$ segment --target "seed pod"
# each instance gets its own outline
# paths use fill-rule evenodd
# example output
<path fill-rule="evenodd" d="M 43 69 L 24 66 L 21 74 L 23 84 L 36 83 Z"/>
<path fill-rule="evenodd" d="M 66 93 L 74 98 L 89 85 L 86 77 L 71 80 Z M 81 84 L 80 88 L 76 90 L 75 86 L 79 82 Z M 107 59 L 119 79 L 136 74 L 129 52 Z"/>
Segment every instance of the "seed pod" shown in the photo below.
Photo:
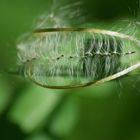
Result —
<path fill-rule="evenodd" d="M 119 77 L 126 74 L 131 71 L 139 67 L 140 67 L 140 64 L 136 58 L 137 54 L 137 49 L 140 44 L 139 40 L 131 36 L 117 32 L 99 29 L 89 28 L 50 28 L 48 29 L 40 29 L 34 30 L 33 34 L 29 36 L 23 44 L 23 42 L 18 44 L 18 48 L 19 64 L 24 69 L 24 73 L 26 77 L 27 77 L 37 84 L 43 87 L 50 88 L 64 89 L 68 88 L 83 87 L 97 84 L 105 82 Z"/>

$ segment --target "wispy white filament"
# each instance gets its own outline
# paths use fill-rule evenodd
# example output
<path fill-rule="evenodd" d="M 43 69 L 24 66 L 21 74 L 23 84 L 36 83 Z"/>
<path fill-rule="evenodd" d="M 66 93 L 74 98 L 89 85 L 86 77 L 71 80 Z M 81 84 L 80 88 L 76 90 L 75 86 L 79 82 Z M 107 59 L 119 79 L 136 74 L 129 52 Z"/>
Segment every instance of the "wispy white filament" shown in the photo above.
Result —
<path fill-rule="evenodd" d="M 58 8 L 58 12 L 52 11 L 48 14 L 41 23 L 36 25 L 37 29 L 35 29 L 33 33 L 27 35 L 18 43 L 17 48 L 18 50 L 19 66 L 23 68 L 24 74 L 37 84 L 44 87 L 53 88 L 68 88 L 84 86 L 92 85 L 102 83 L 107 81 L 112 80 L 126 74 L 131 71 L 139 67 L 140 67 L 139 61 L 133 57 L 137 54 L 137 50 L 140 45 L 140 41 L 135 35 L 137 30 L 132 34 L 127 32 L 129 25 L 124 29 L 119 28 L 116 30 L 109 30 L 97 28 L 86 28 L 79 28 L 71 27 L 71 20 L 74 21 L 75 17 L 79 19 L 79 21 L 83 21 L 83 17 L 81 18 L 79 9 L 75 10 L 75 6 L 80 5 L 77 3 L 75 4 L 66 6 Z M 66 12 L 62 13 L 65 8 Z M 70 13 L 72 14 L 67 18 Z"/>

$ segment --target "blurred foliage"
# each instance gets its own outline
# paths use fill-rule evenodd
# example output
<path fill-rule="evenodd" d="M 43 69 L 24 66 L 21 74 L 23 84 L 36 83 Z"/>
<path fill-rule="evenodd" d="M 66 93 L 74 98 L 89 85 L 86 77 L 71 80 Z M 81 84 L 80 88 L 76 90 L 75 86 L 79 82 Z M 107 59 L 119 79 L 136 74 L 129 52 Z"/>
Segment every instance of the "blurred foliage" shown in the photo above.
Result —
<path fill-rule="evenodd" d="M 22 77 L 3 73 L 1 73 L 0 76 L 0 139 L 5 140 L 79 140 L 140 140 L 140 91 L 139 86 L 140 80 L 139 75 L 134 74 L 130 77 L 125 76 L 119 79 L 99 86 L 69 90 L 54 90 L 44 89 L 33 84 Z M 50 6 L 50 0 L 30 0 L 26 1 L 12 0 L 0 0 L 0 18 L 1 16 L 0 25 L 0 71 L 4 72 L 8 69 L 15 69 L 16 65 L 16 40 L 18 36 L 31 30 L 34 19 Z M 133 0 L 109 0 L 105 1 L 99 0 L 84 0 L 85 6 L 91 16 L 91 20 L 95 19 L 100 22 L 108 20 L 118 19 L 122 17 L 134 17 L 138 7 L 137 1 Z"/>

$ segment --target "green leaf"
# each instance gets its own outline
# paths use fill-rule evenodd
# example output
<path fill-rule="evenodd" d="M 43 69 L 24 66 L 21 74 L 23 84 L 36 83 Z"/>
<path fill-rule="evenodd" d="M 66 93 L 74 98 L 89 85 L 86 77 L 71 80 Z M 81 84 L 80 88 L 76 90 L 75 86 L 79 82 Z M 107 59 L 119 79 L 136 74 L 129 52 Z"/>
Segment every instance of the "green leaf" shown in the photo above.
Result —
<path fill-rule="evenodd" d="M 59 91 L 52 90 L 48 90 L 43 88 L 37 87 L 39 86 L 32 85 L 29 89 L 25 90 L 17 100 L 11 110 L 9 114 L 10 119 L 17 124 L 26 132 L 30 132 L 34 130 L 40 126 L 43 122 L 43 120 L 47 120 L 47 118 L 51 113 L 53 110 L 57 105 L 57 104 L 61 98 L 61 94 L 58 94 Z"/>
<path fill-rule="evenodd" d="M 69 134 L 72 129 L 73 131 L 73 129 L 75 126 L 78 120 L 78 99 L 77 101 L 76 96 L 73 96 L 69 97 L 60 109 L 58 113 L 55 115 L 51 124 L 50 131 L 51 129 L 51 132 L 59 136 L 63 136 Z"/>

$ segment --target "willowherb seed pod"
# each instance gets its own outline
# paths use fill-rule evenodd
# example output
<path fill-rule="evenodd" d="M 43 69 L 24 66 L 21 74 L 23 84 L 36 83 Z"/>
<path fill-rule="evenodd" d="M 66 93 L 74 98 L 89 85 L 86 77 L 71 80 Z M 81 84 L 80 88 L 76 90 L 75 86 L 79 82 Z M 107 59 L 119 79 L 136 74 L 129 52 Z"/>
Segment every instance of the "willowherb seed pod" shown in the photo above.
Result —
<path fill-rule="evenodd" d="M 37 84 L 43 87 L 52 88 L 64 89 L 68 88 L 83 87 L 97 84 L 105 82 L 119 77 L 126 74 L 131 71 L 139 67 L 140 67 L 140 62 L 136 59 L 137 55 L 137 50 L 140 44 L 140 41 L 134 37 L 122 33 L 105 30 L 100 29 L 88 28 L 50 28 L 46 29 L 40 29 L 34 30 L 33 34 L 27 36 L 27 40 L 18 44 L 18 49 L 19 65 L 22 66 L 25 76 L 27 77 Z"/>
<path fill-rule="evenodd" d="M 25 76 L 37 84 L 43 87 L 50 88 L 58 88 L 62 89 L 71 88 L 82 87 L 99 84 L 108 81 L 112 80 L 124 75 L 137 68 L 140 67 L 140 64 L 138 56 L 140 41 L 136 36 L 138 30 L 136 26 L 140 26 L 135 23 L 127 22 L 126 27 L 123 23 L 120 27 L 121 23 L 117 24 L 117 29 L 114 25 L 105 30 L 100 28 L 89 28 L 90 25 L 87 26 L 88 15 L 84 9 L 81 2 L 72 2 L 68 4 L 62 6 L 56 1 L 51 1 L 53 2 L 50 8 L 47 13 L 40 17 L 39 22 L 35 25 L 36 30 L 34 30 L 32 34 L 28 34 L 24 36 L 17 46 L 18 52 L 18 60 L 19 68 L 20 72 L 23 72 Z M 80 26 L 85 28 L 75 28 Z M 69 27 L 76 27 L 74 28 L 67 28 Z"/>

